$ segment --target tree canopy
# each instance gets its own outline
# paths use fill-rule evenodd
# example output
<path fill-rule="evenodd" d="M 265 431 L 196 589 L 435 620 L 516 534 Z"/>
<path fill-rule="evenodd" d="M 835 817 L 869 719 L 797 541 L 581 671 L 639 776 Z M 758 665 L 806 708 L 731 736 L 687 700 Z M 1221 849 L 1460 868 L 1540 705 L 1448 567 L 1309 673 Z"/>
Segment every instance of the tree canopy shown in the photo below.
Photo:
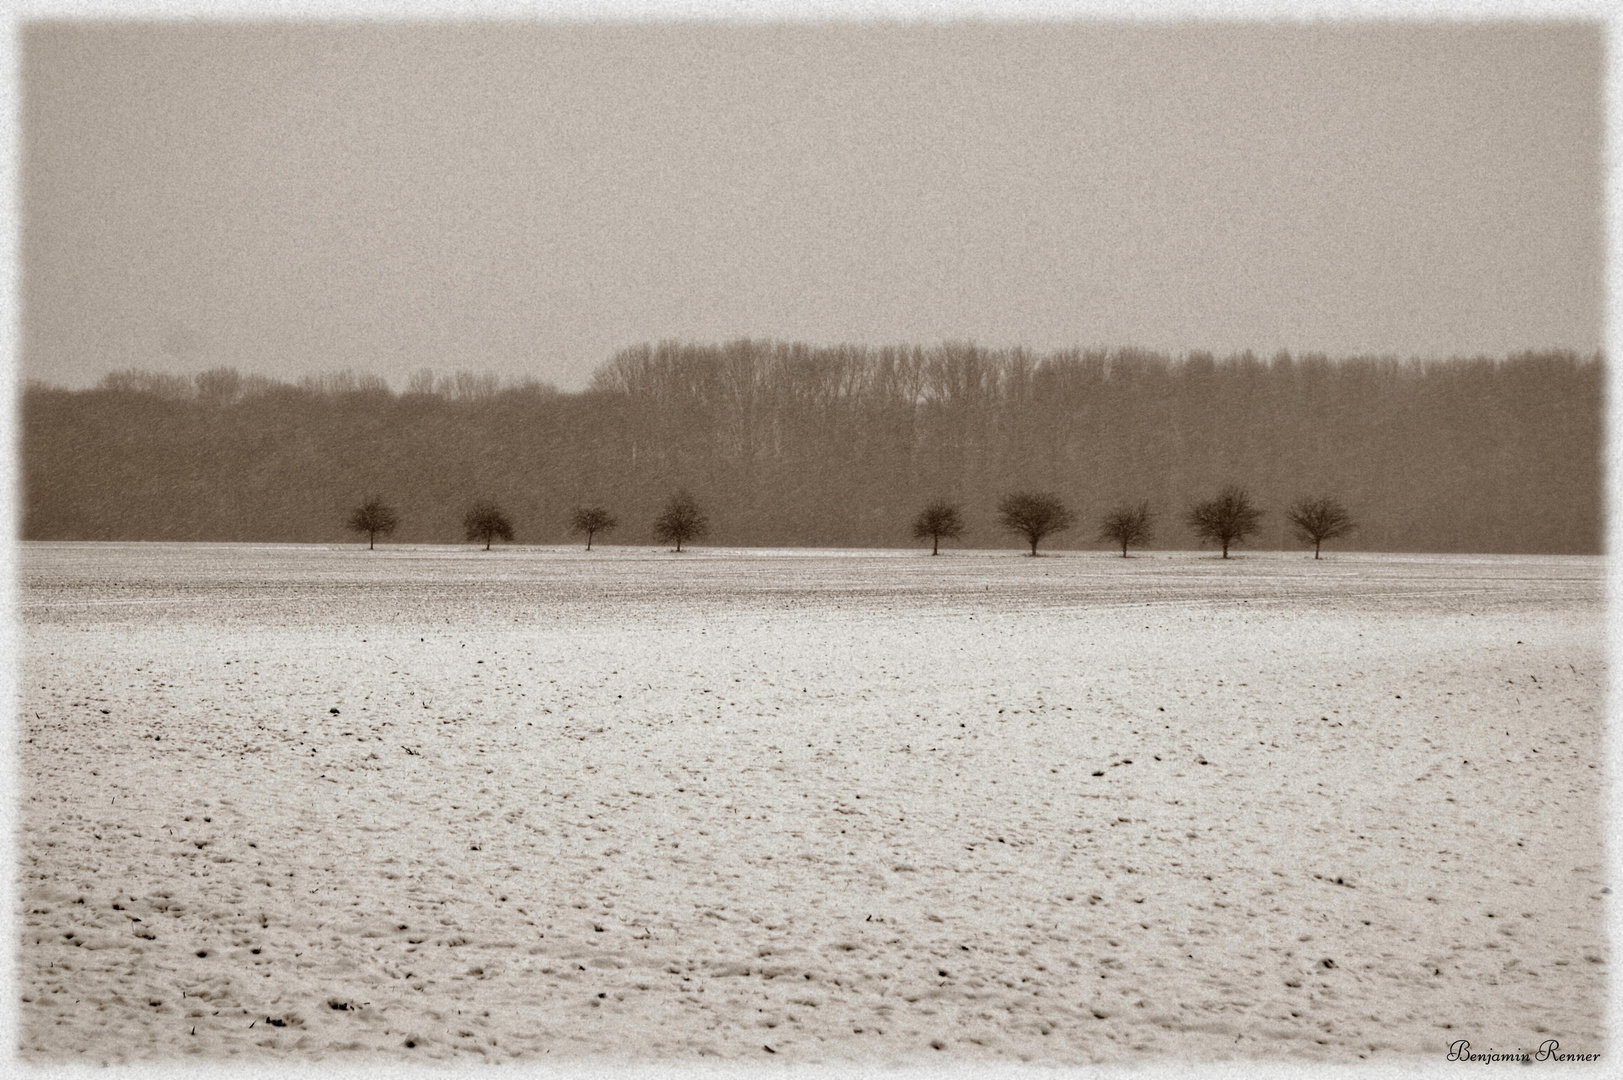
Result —
<path fill-rule="evenodd" d="M 676 551 L 681 552 L 683 542 L 703 538 L 709 531 L 708 519 L 696 500 L 689 492 L 683 490 L 671 495 L 654 525 L 655 536 L 662 543 L 674 543 Z"/>
<path fill-rule="evenodd" d="M 1299 499 L 1290 509 L 1287 515 L 1301 541 L 1313 544 L 1316 559 L 1320 559 L 1320 548 L 1325 541 L 1343 536 L 1357 527 L 1346 508 L 1337 501 L 1329 497 Z"/>
<path fill-rule="evenodd" d="M 601 507 L 576 507 L 571 513 L 571 533 L 577 534 L 584 533 L 587 538 L 586 550 L 590 551 L 593 537 L 596 533 L 612 530 L 618 526 L 618 520 L 605 509 Z"/>
<path fill-rule="evenodd" d="M 942 539 L 952 539 L 961 535 L 964 527 L 959 507 L 944 500 L 935 500 L 922 509 L 912 523 L 912 534 L 917 539 L 929 539 L 932 543 L 932 555 L 939 554 L 939 544 Z"/>
<path fill-rule="evenodd" d="M 1228 485 L 1223 488 L 1216 497 L 1196 504 L 1189 511 L 1186 520 L 1200 540 L 1218 543 L 1222 549 L 1222 557 L 1226 559 L 1231 545 L 1240 542 L 1258 528 L 1263 513 L 1253 503 L 1245 488 L 1235 485 Z"/>
<path fill-rule="evenodd" d="M 1004 528 L 1023 537 L 1030 546 L 1030 555 L 1037 556 L 1039 542 L 1047 536 L 1069 528 L 1073 521 L 1073 514 L 1058 497 L 1050 493 L 1018 492 L 1002 499 L 999 505 L 999 519 Z"/>
<path fill-rule="evenodd" d="M 1124 559 L 1130 546 L 1142 546 L 1148 544 L 1153 537 L 1153 519 L 1147 500 L 1135 506 L 1129 505 L 1118 506 L 1107 513 L 1102 520 L 1098 538 L 1120 545 Z"/>
<path fill-rule="evenodd" d="M 494 502 L 483 500 L 474 504 L 464 516 L 465 538 L 470 541 L 484 541 L 486 550 L 490 550 L 492 541 L 498 538 L 508 542 L 513 541 L 514 531 L 511 522 Z"/>
<path fill-rule="evenodd" d="M 399 526 L 399 517 L 393 508 L 383 503 L 381 499 L 374 497 L 353 511 L 348 520 L 348 527 L 351 531 L 366 534 L 369 542 L 369 550 L 374 549 L 376 536 L 391 534 Z"/>

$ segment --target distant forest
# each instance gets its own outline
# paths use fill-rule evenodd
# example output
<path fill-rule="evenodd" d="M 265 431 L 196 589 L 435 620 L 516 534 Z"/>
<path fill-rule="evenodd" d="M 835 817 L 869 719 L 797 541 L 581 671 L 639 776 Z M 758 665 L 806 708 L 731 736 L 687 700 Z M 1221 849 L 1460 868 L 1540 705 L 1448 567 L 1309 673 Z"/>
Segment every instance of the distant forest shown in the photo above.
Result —
<path fill-rule="evenodd" d="M 1347 505 L 1361 529 L 1338 547 L 1381 551 L 1599 553 L 1603 548 L 1603 377 L 1600 359 L 1558 352 L 1451 361 L 1189 355 L 1179 358 L 1139 351 L 1033 353 L 962 345 L 880 349 L 740 341 L 717 346 L 667 344 L 626 349 L 600 367 L 587 391 L 565 394 L 545 384 L 502 385 L 492 376 L 419 374 L 398 394 L 380 380 L 341 373 L 285 383 L 219 369 L 193 377 L 116 372 L 88 391 L 29 383 L 21 396 L 25 539 L 336 542 L 356 539 L 345 528 L 350 511 L 375 494 L 401 517 L 393 542 L 461 542 L 463 515 L 475 499 L 493 499 L 513 521 L 519 543 L 566 543 L 572 507 L 601 504 L 622 523 L 595 543 L 652 543 L 652 523 L 673 489 L 689 488 L 709 515 L 711 545 L 914 546 L 909 527 L 920 506 L 939 496 L 963 505 L 966 528 L 956 547 L 1022 547 L 996 526 L 996 502 L 1011 490 L 1053 491 L 1077 513 L 1078 526 L 1046 542 L 1045 548 L 1109 548 L 1095 539 L 1099 517 L 1115 504 L 1148 500 L 1157 516 L 1155 548 L 1194 547 L 1183 512 L 1227 482 L 1245 485 L 1267 513 L 1260 533 L 1240 550 L 1296 548 L 1282 511 L 1296 497 L 1330 495 Z"/>

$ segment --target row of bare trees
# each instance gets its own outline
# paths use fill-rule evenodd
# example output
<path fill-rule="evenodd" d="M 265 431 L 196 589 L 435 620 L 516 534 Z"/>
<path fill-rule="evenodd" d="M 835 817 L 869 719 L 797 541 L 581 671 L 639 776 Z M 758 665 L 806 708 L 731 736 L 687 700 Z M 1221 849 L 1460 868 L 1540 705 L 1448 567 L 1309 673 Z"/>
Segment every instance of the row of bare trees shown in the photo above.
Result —
<path fill-rule="evenodd" d="M 1189 507 L 1184 519 L 1201 541 L 1219 545 L 1226 560 L 1230 548 L 1258 530 L 1263 514 L 1243 487 L 1229 485 L 1212 498 Z M 1073 527 L 1076 515 L 1054 494 L 1043 492 L 1017 492 L 1002 498 L 997 509 L 1001 528 L 1022 537 L 1035 557 L 1042 539 Z M 1313 545 L 1318 560 L 1323 542 L 1346 535 L 1357 526 L 1346 508 L 1332 497 L 1302 498 L 1285 511 L 1300 540 Z M 683 489 L 672 495 L 653 524 L 655 538 L 681 552 L 683 543 L 703 538 L 709 531 L 708 518 L 692 494 Z M 1131 548 L 1145 546 L 1154 538 L 1154 516 L 1147 501 L 1114 507 L 1101 518 L 1097 539 L 1120 546 L 1124 559 Z M 926 505 L 912 522 L 913 537 L 932 542 L 932 555 L 939 555 L 941 541 L 958 538 L 966 528 L 960 505 L 939 498 Z M 495 503 L 483 499 L 468 509 L 463 521 L 466 540 L 484 542 L 486 551 L 497 538 L 509 542 L 515 537 L 512 522 Z M 378 536 L 393 533 L 401 520 L 395 510 L 376 496 L 354 510 L 347 524 L 351 531 L 367 535 L 370 551 Z M 576 506 L 570 514 L 571 533 L 585 535 L 588 552 L 596 535 L 619 527 L 618 518 L 601 506 Z"/>
<path fill-rule="evenodd" d="M 1231 547 L 1258 530 L 1263 514 L 1243 487 L 1229 485 L 1215 496 L 1189 507 L 1184 519 L 1201 541 L 1219 545 L 1226 560 Z M 1001 527 L 1022 537 L 1036 556 L 1041 539 L 1072 527 L 1076 515 L 1057 497 L 1048 493 L 1023 492 L 1009 495 L 999 502 L 998 514 Z M 1318 560 L 1323 542 L 1346 535 L 1357 526 L 1346 508 L 1332 497 L 1301 498 L 1285 512 L 1299 539 L 1312 545 Z M 1154 537 L 1154 516 L 1147 501 L 1116 506 L 1102 517 L 1097 538 L 1120 546 L 1125 559 L 1130 548 L 1147 545 Z M 913 537 L 932 542 L 932 555 L 939 554 L 940 541 L 960 536 L 965 526 L 960 506 L 939 498 L 926 506 L 913 521 Z"/>
<path fill-rule="evenodd" d="M 679 552 L 684 542 L 700 539 L 709 532 L 708 518 L 691 494 L 683 490 L 672 495 L 653 525 L 655 536 L 660 542 L 673 544 Z M 514 538 L 514 527 L 508 515 L 492 500 L 479 500 L 469 508 L 462 520 L 467 541 L 484 543 L 486 551 L 497 538 L 510 543 Z M 376 538 L 393 533 L 401 522 L 397 511 L 374 496 L 352 512 L 347 522 L 348 529 L 367 536 L 370 551 L 375 549 Z M 605 508 L 598 506 L 576 506 L 570 514 L 570 533 L 586 535 L 588 552 L 596 534 L 611 531 L 619 526 L 619 520 Z"/>

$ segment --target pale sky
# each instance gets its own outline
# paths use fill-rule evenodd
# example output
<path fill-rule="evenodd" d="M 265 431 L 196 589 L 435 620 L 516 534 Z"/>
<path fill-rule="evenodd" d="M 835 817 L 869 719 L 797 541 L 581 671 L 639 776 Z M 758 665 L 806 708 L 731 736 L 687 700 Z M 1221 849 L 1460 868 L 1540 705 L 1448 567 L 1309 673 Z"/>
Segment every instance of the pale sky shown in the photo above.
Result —
<path fill-rule="evenodd" d="M 344 367 L 385 376 L 398 388 L 420 366 L 539 377 L 573 390 L 620 347 L 670 338 L 711 342 L 746 336 L 816 342 L 1096 346 L 1443 356 L 1550 347 L 1599 350 L 1603 331 L 1603 27 L 1579 23 L 728 25 L 185 25 L 61 23 L 25 27 L 21 47 L 22 374 L 80 387 L 119 367 L 190 373 L 221 365 L 284 378 Z"/>

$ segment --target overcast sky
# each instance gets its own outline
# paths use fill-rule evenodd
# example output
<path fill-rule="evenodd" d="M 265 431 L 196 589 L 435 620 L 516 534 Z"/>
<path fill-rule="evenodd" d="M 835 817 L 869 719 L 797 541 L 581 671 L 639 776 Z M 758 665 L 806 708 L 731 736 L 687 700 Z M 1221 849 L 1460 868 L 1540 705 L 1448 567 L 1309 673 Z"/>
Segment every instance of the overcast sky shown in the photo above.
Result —
<path fill-rule="evenodd" d="M 1603 31 L 1598 24 L 1037 24 L 710 26 L 32 24 L 22 34 L 22 373 L 74 386 L 129 366 L 190 373 L 221 365 L 282 377 L 346 367 L 385 376 L 399 388 L 417 367 L 537 376 L 573 390 L 620 347 L 668 338 L 713 342 L 743 335 L 820 342 L 1097 346 L 1449 356 L 1542 347 L 1601 348 L 1603 297 Z"/>

